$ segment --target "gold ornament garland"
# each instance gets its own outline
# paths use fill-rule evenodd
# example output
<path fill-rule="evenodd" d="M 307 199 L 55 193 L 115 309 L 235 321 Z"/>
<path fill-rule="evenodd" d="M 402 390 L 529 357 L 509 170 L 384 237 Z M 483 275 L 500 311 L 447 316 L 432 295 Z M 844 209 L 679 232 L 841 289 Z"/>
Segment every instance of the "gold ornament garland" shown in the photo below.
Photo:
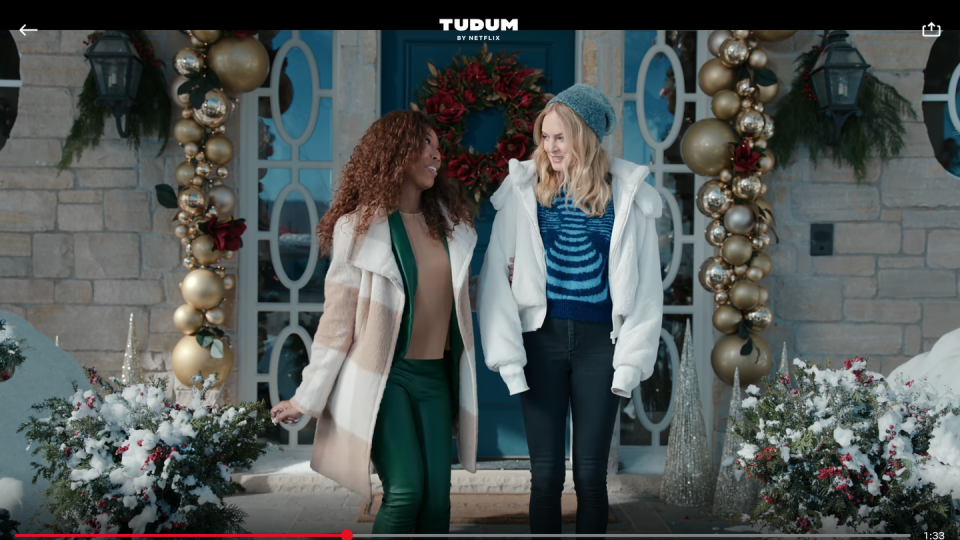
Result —
<path fill-rule="evenodd" d="M 191 379 L 199 374 L 205 378 L 214 373 L 219 374 L 213 388 L 219 388 L 233 369 L 234 353 L 223 331 L 218 327 L 226 318 L 222 306 L 226 292 L 235 286 L 236 280 L 219 265 L 222 259 L 231 259 L 242 244 L 240 237 L 246 228 L 243 220 L 233 220 L 232 215 L 237 205 L 237 194 L 223 182 L 230 175 L 226 165 L 234 157 L 234 145 L 226 135 L 225 124 L 235 111 L 236 99 L 231 97 L 260 87 L 268 76 L 270 63 L 266 48 L 252 35 L 258 31 L 189 31 L 193 46 L 181 50 L 174 56 L 174 67 L 179 76 L 172 82 L 171 92 L 175 102 L 183 105 L 182 118 L 174 124 L 174 137 L 182 146 L 186 160 L 174 170 L 177 192 L 169 185 L 157 185 L 157 200 L 165 207 L 178 209 L 176 233 L 186 250 L 182 265 L 191 271 L 179 285 L 186 303 L 176 310 L 173 318 L 176 328 L 186 334 L 174 348 L 172 356 L 173 371 L 178 380 L 186 386 L 197 385 Z"/>
<path fill-rule="evenodd" d="M 764 251 L 776 236 L 771 204 L 763 197 L 768 188 L 761 175 L 773 169 L 776 157 L 767 148 L 767 142 L 774 134 L 774 121 L 763 109 L 779 94 L 779 84 L 774 73 L 765 67 L 769 56 L 760 46 L 761 42 L 780 41 L 793 35 L 796 30 L 717 30 L 708 37 L 708 49 L 715 57 L 704 64 L 698 75 L 698 83 L 703 92 L 712 97 L 713 118 L 698 121 L 687 130 L 681 144 L 683 161 L 697 175 L 715 177 L 705 183 L 697 193 L 696 202 L 699 211 L 711 219 L 705 230 L 706 240 L 720 252 L 703 262 L 699 271 L 700 284 L 713 294 L 717 308 L 713 316 L 713 326 L 726 335 L 716 343 L 711 353 L 711 364 L 718 377 L 731 386 L 738 369 L 741 383 L 748 385 L 759 381 L 772 368 L 772 356 L 768 345 L 758 333 L 772 325 L 774 315 L 768 306 L 769 291 L 757 283 L 772 273 L 772 261 Z"/>

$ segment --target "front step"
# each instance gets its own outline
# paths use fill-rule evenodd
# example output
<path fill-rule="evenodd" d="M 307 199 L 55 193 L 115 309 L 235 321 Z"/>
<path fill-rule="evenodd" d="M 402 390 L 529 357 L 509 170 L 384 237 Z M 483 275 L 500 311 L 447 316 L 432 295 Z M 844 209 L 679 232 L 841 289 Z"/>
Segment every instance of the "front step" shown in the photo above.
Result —
<path fill-rule="evenodd" d="M 299 494 L 350 493 L 350 491 L 331 480 L 318 474 L 287 474 L 272 472 L 238 472 L 233 475 L 233 480 L 245 487 L 247 493 L 294 493 Z M 530 493 L 530 474 L 528 470 L 479 470 L 473 474 L 463 470 L 452 470 L 451 493 Z M 659 497 L 662 475 L 617 474 L 608 476 L 608 488 L 610 492 L 621 493 L 631 493 L 654 497 Z M 574 492 L 572 472 L 568 469 L 564 486 L 564 492 Z M 374 492 L 382 491 L 382 485 L 377 474 L 372 474 Z"/>

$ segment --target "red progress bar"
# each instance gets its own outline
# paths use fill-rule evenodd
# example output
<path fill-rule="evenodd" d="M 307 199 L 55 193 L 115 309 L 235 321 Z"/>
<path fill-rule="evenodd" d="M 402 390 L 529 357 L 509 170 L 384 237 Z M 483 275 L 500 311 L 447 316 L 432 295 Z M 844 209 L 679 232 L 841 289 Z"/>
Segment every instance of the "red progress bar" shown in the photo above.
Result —
<path fill-rule="evenodd" d="M 174 534 L 52 534 L 16 534 L 15 538 L 162 538 L 166 537 L 187 538 L 319 538 L 323 537 L 334 538 L 340 538 L 344 540 L 353 540 L 353 532 L 346 530 L 338 534 Z"/>

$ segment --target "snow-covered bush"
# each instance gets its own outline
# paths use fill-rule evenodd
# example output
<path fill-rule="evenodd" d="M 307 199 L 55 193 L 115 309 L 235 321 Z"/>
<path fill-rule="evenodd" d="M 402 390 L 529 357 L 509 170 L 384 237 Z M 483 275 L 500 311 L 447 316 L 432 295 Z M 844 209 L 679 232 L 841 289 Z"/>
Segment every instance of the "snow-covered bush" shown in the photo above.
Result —
<path fill-rule="evenodd" d="M 55 519 L 54 533 L 97 533 L 142 534 L 175 532 L 184 533 L 232 533 L 246 516 L 238 507 L 226 505 L 222 499 L 244 489 L 230 478 L 234 467 L 247 467 L 274 446 L 257 439 L 271 424 L 269 411 L 263 403 L 221 407 L 202 406 L 206 391 L 215 383 L 215 374 L 203 381 L 203 389 L 194 388 L 192 403 L 186 407 L 167 401 L 164 379 L 125 387 L 117 377 L 104 382 L 91 367 L 86 370 L 97 390 L 80 391 L 74 382 L 74 395 L 68 399 L 52 398 L 32 408 L 51 411 L 49 418 L 32 418 L 20 427 L 30 444 L 26 450 L 41 455 L 43 464 L 33 463 L 36 475 L 51 481 L 44 493 L 48 509 Z"/>
<path fill-rule="evenodd" d="M 908 534 L 921 539 L 924 532 L 945 534 L 937 538 L 958 539 L 958 517 L 953 499 L 960 499 L 960 404 L 954 396 L 938 396 L 920 384 L 886 380 L 879 374 L 866 371 L 863 357 L 845 361 L 845 369 L 822 370 L 795 359 L 797 386 L 793 388 L 787 375 L 767 378 L 768 391 L 761 396 L 757 387 L 750 384 L 743 404 L 744 422 L 734 428 L 744 441 L 736 466 L 760 481 L 760 498 L 752 518 L 744 516 L 745 520 L 786 534 L 828 532 Z"/>

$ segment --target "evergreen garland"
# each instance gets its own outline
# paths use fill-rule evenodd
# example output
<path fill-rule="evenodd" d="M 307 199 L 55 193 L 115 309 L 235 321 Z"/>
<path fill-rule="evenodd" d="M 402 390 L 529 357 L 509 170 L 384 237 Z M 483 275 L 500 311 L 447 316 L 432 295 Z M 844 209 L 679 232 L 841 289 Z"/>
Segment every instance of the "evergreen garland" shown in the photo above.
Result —
<path fill-rule="evenodd" d="M 776 134 L 768 143 L 776 158 L 775 168 L 784 169 L 791 160 L 800 145 L 807 145 L 810 159 L 814 164 L 830 149 L 833 161 L 839 166 L 848 165 L 852 167 L 858 183 L 865 179 L 869 159 L 875 156 L 885 160 L 898 155 L 903 148 L 905 131 L 901 115 L 917 121 L 917 115 L 910 102 L 889 85 L 868 74 L 864 80 L 859 106 L 862 115 L 850 115 L 842 126 L 839 140 L 835 146 L 829 146 L 836 132 L 833 118 L 820 109 L 810 79 L 810 73 L 823 49 L 814 45 L 811 51 L 801 54 L 797 59 L 796 75 L 789 91 L 780 102 L 774 115 Z"/>
<path fill-rule="evenodd" d="M 760 499 L 751 516 L 743 516 L 743 520 L 787 534 L 813 534 L 830 525 L 828 515 L 840 520 L 840 524 L 868 534 L 911 534 L 913 538 L 924 538 L 923 531 L 943 533 L 936 538 L 957 540 L 959 515 L 949 494 L 933 483 L 954 474 L 957 468 L 940 462 L 957 451 L 955 436 L 945 424 L 960 413 L 960 404 L 953 395 L 937 396 L 913 381 L 904 383 L 884 380 L 880 374 L 867 372 L 863 357 L 845 361 L 845 370 L 822 370 L 795 359 L 798 368 L 795 389 L 788 375 L 766 378 L 768 391 L 761 397 L 757 386 L 749 385 L 743 405 L 743 420 L 733 427 L 744 443 L 735 466 L 760 482 Z"/>
<path fill-rule="evenodd" d="M 141 137 L 158 136 L 161 142 L 157 158 L 162 154 L 169 138 L 171 107 L 168 85 L 162 69 L 163 62 L 155 58 L 150 40 L 142 30 L 131 30 L 128 34 L 144 64 L 138 89 L 136 103 L 130 110 L 127 118 L 129 130 L 127 141 L 132 150 L 139 152 Z M 61 160 L 58 164 L 58 174 L 66 169 L 75 161 L 79 160 L 86 148 L 97 146 L 105 131 L 105 120 L 114 115 L 109 107 L 95 104 L 99 94 L 92 68 L 84 83 L 78 102 L 79 115 L 75 120 L 65 143 Z M 103 32 L 99 31 L 87 36 L 88 52 Z"/>
<path fill-rule="evenodd" d="M 215 383 L 216 373 L 205 380 L 195 375 L 194 382 L 203 381 L 203 389 L 195 388 L 192 402 L 187 407 L 166 401 L 166 379 L 128 386 L 115 377 L 104 382 L 93 368 L 85 368 L 92 384 L 102 388 L 82 392 L 74 381 L 74 395 L 69 398 L 51 398 L 31 408 L 49 411 L 48 418 L 39 419 L 32 416 L 17 431 L 25 431 L 31 453 L 41 455 L 41 463 L 34 462 L 34 483 L 41 477 L 51 482 L 44 492 L 47 508 L 54 518 L 52 533 L 141 534 L 170 533 L 195 534 L 222 534 L 237 531 L 246 514 L 239 508 L 225 503 L 223 498 L 246 490 L 230 477 L 234 468 L 249 468 L 255 460 L 276 446 L 257 439 L 272 425 L 268 408 L 263 402 L 222 407 L 201 405 L 206 392 Z"/>

